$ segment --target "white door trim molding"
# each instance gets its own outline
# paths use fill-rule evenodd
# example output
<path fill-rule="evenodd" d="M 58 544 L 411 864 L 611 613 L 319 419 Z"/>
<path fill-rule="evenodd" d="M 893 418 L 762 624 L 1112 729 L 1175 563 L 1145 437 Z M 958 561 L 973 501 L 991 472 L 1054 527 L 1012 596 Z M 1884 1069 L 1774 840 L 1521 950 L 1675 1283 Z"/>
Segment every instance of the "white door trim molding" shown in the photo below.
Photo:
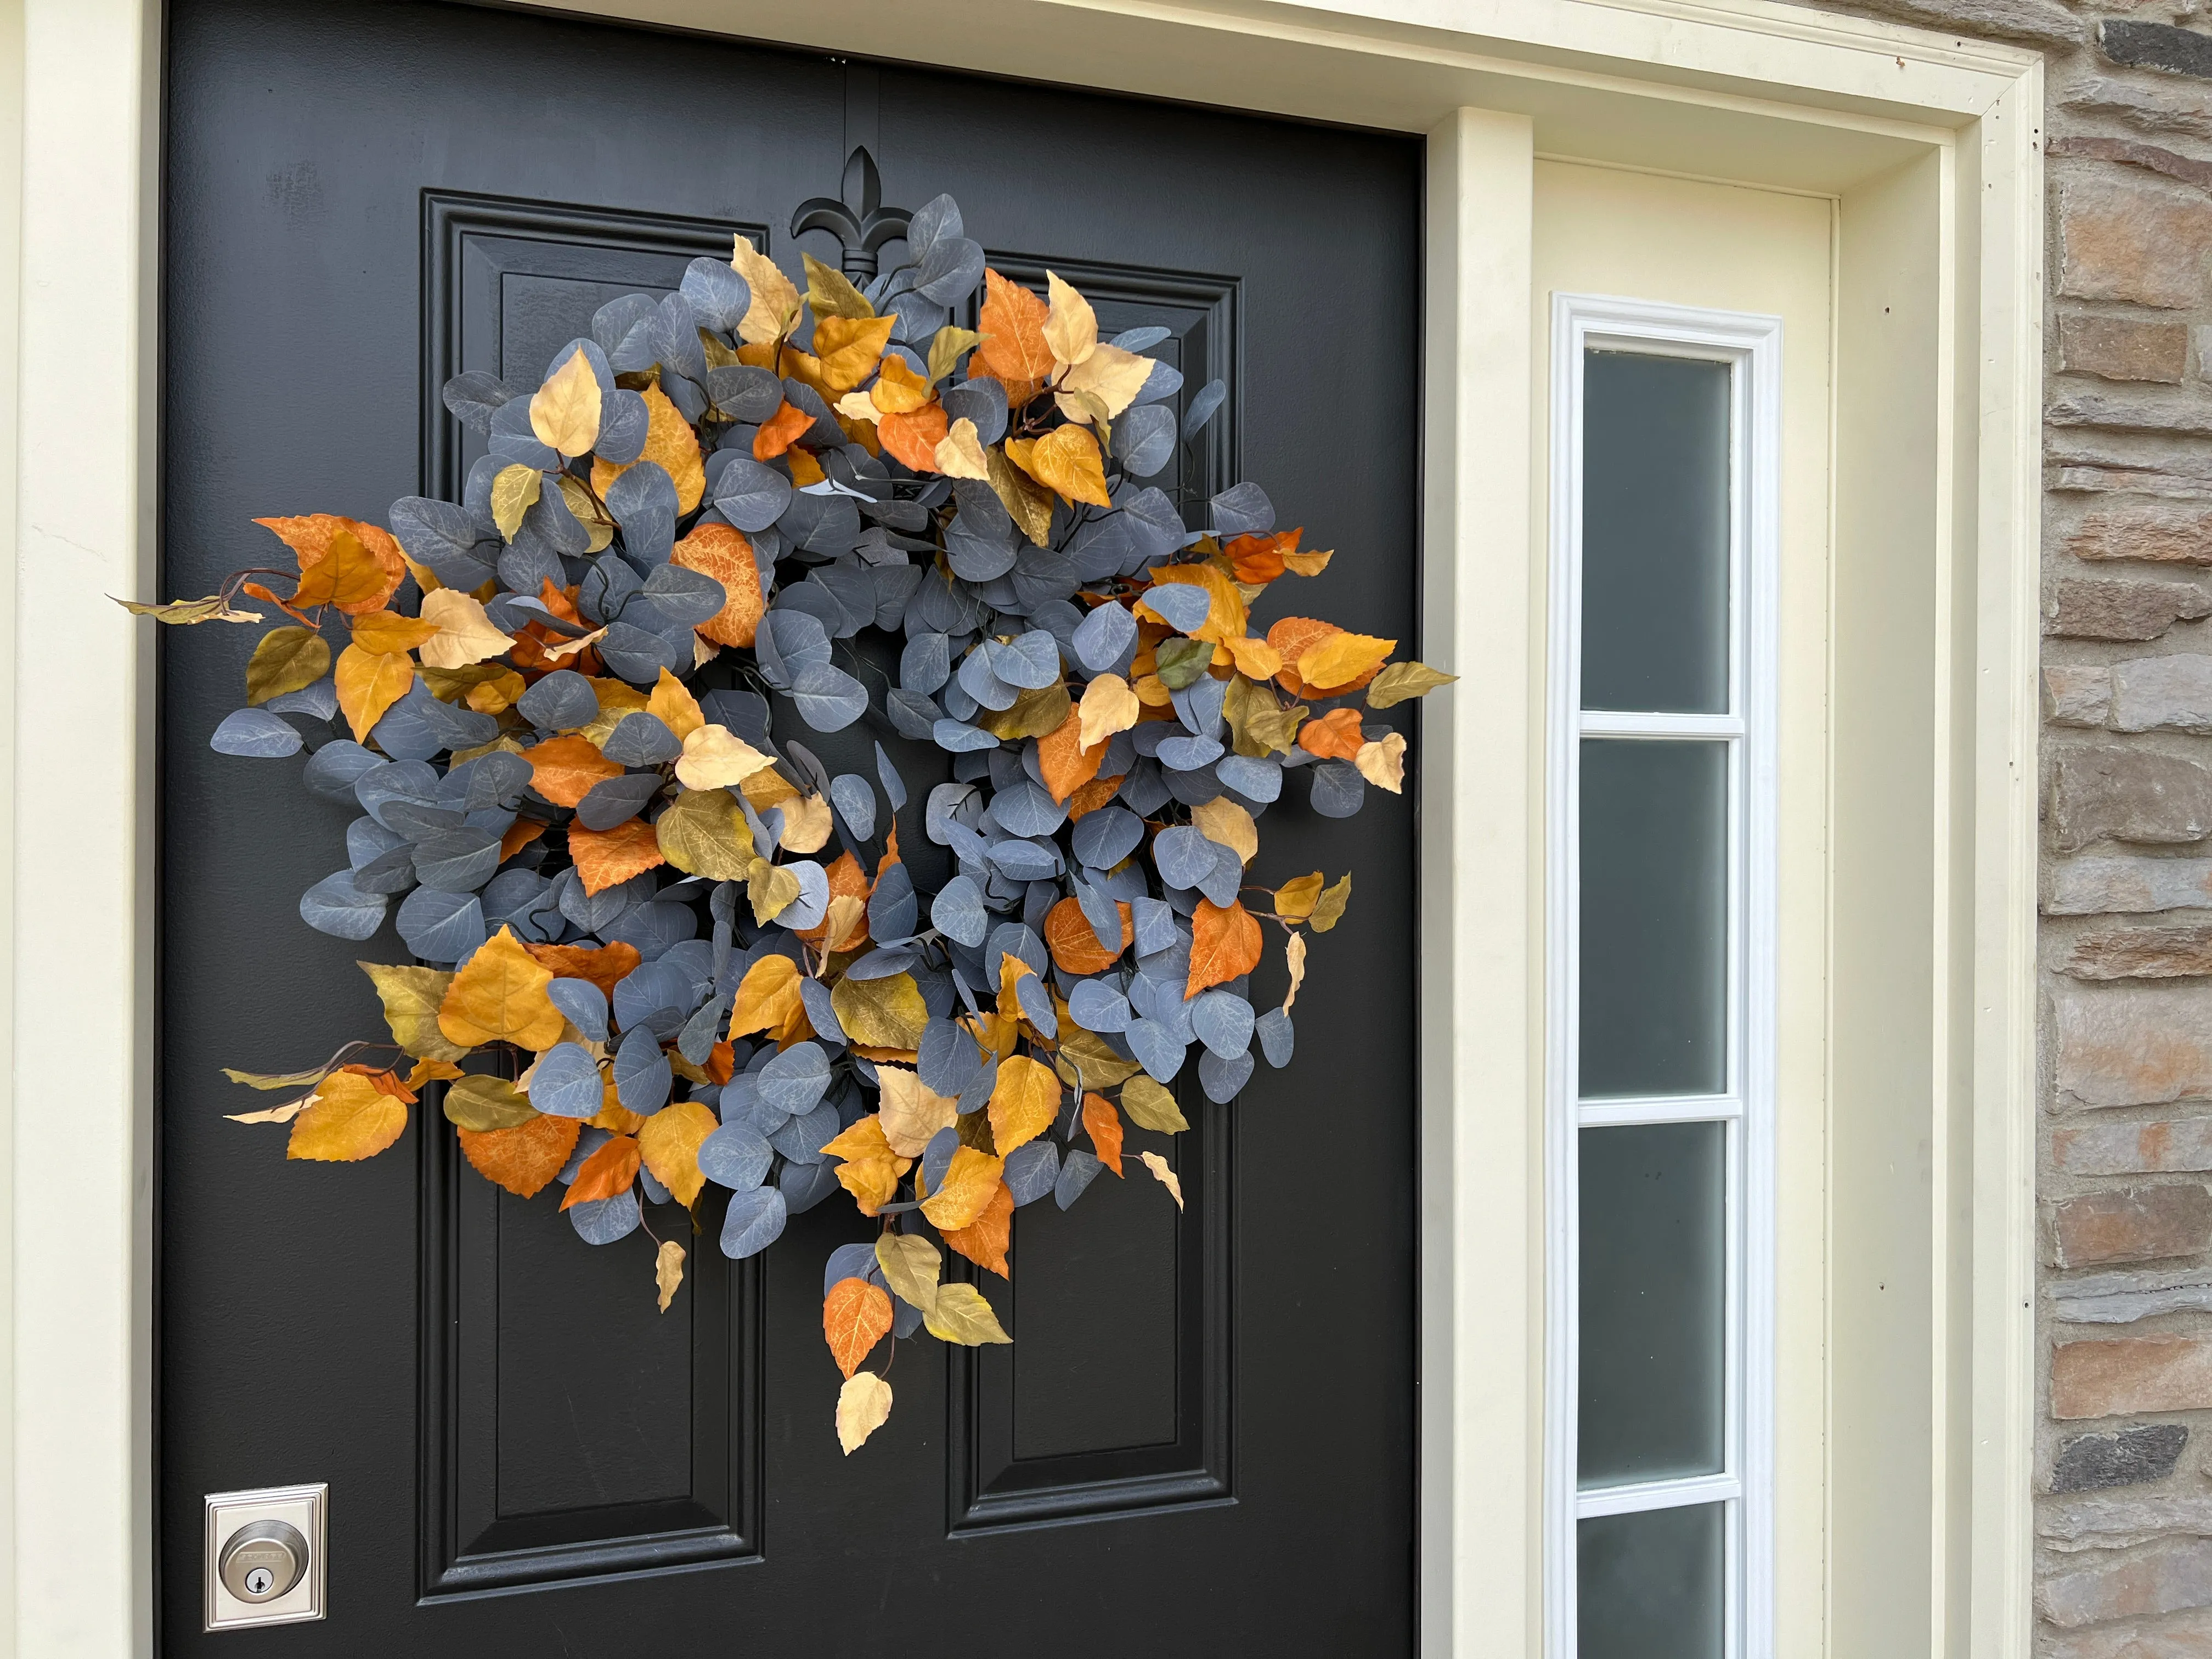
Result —
<path fill-rule="evenodd" d="M 1957 1182 L 1972 1207 L 1951 1264 L 1962 1373 L 1935 1379 L 1948 1416 L 1938 1458 L 1971 1474 L 1934 1484 L 1968 1559 L 1945 1561 L 1932 1651 L 2008 1659 L 2027 1651 L 2032 1374 L 2034 768 L 2042 206 L 2039 60 L 2023 52 L 1757 0 L 1347 0 L 1331 9 L 1249 0 L 574 0 L 566 10 L 1428 135 L 1424 658 L 1463 677 L 1423 713 L 1422 1618 L 1426 1655 L 1537 1653 L 1540 1462 L 1542 1031 L 1540 725 L 1543 623 L 1530 574 L 1528 176 L 1534 151 L 1835 194 L 1936 155 L 1947 178 L 1937 260 L 1956 398 L 1942 414 L 1947 542 L 1973 578 L 1954 683 L 1966 704 L 1944 785 L 1972 806 L 1955 983 Z M 0 914 L 11 914 L 11 1344 L 0 1356 L 15 1487 L 0 1582 L 16 1654 L 57 1659 L 153 1652 L 155 642 L 101 595 L 150 593 L 156 556 L 161 14 L 158 0 L 21 0 L 21 56 L 0 52 L 0 86 L 21 130 L 19 234 L 0 216 L 21 292 L 0 283 L 0 382 L 15 370 L 9 636 L 16 692 L 6 716 L 11 827 Z M 68 1179 L 57 1179 L 48 1143 L 59 1102 L 73 1135 Z M 88 410 L 111 423 L 97 442 L 80 437 Z M 52 687 L 67 684 L 71 720 L 56 720 Z"/>

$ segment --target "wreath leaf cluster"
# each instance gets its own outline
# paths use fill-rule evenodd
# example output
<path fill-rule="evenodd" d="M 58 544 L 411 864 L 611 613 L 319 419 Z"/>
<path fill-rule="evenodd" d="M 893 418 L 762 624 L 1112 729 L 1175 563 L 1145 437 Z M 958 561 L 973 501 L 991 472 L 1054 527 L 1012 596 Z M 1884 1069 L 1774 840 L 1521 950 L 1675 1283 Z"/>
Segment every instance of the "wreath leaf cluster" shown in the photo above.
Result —
<path fill-rule="evenodd" d="M 843 1382 L 835 1425 L 848 1454 L 887 1419 L 889 1351 L 917 1331 L 963 1346 L 1009 1340 L 978 1288 L 947 1277 L 945 1250 L 1006 1277 L 1013 1211 L 1048 1197 L 1064 1209 L 1133 1160 L 1182 1204 L 1170 1158 L 1126 1140 L 1186 1129 L 1178 1080 L 1224 1107 L 1261 1059 L 1286 1065 L 1309 939 L 1345 915 L 1352 876 L 1255 881 L 1259 819 L 1298 781 L 1314 812 L 1348 817 L 1370 787 L 1401 790 L 1405 738 L 1367 717 L 1449 680 L 1376 638 L 1294 614 L 1257 633 L 1251 615 L 1279 580 L 1327 568 L 1250 482 L 1194 501 L 1150 483 L 1222 407 L 1218 380 L 1187 398 L 1152 327 L 1103 337 L 1091 303 L 1054 274 L 1042 296 L 989 269 L 949 197 L 913 215 L 905 260 L 863 289 L 807 256 L 805 289 L 740 235 L 729 262 L 695 259 L 676 293 L 615 299 L 531 387 L 471 371 L 444 387 L 445 406 L 489 444 L 458 502 L 403 498 L 383 526 L 327 514 L 264 519 L 292 565 L 235 573 L 214 596 L 129 609 L 173 623 L 272 622 L 246 667 L 246 702 L 210 738 L 225 756 L 305 760 L 306 787 L 349 807 L 345 865 L 301 898 L 307 926 L 364 941 L 392 917 L 413 963 L 362 963 L 382 1004 L 390 1042 L 351 1043 L 318 1067 L 232 1079 L 291 1097 L 236 1121 L 289 1124 L 290 1158 L 354 1162 L 392 1146 L 428 1090 L 482 1176 L 524 1200 L 556 1184 L 576 1234 L 599 1246 L 646 1232 L 663 1311 L 680 1289 L 686 1250 L 647 1217 L 673 1204 L 743 1259 L 840 1187 L 880 1231 L 828 1259 L 823 1331 Z M 900 854 L 896 815 L 927 773 L 921 821 L 953 873 L 923 892 Z M 1247 995 L 1267 925 L 1281 933 L 1289 992 L 1263 1012 Z M 831 774 L 799 732 L 872 735 L 873 769 Z"/>

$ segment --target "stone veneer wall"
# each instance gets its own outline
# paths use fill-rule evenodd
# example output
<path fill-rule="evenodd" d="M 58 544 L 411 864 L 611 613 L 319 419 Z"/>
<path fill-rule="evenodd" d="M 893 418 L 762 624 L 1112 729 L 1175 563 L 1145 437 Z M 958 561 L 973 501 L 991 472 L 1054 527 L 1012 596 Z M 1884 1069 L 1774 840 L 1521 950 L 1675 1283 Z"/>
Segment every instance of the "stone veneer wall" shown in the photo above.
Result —
<path fill-rule="evenodd" d="M 1849 0 L 1833 9 L 2041 48 L 2048 75 L 2043 799 L 2040 1419 L 2036 1451 L 2037 1652 L 2047 1659 L 2212 1659 L 2212 9 L 2202 0 Z"/>

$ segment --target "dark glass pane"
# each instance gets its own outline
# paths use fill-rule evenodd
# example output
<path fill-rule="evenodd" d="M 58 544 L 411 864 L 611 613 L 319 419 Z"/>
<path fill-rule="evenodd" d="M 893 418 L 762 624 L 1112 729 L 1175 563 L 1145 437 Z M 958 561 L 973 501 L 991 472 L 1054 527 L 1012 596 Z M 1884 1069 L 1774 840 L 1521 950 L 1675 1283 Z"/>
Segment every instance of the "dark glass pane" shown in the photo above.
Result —
<path fill-rule="evenodd" d="M 1582 1520 L 1577 1525 L 1579 1659 L 1718 1659 L 1723 1651 L 1724 1505 L 1714 1504 Z"/>
<path fill-rule="evenodd" d="M 1726 1089 L 1727 896 L 1727 747 L 1726 743 L 1589 739 L 1582 742 L 1579 1092 L 1587 1097 L 1720 1093 Z"/>
<path fill-rule="evenodd" d="M 1595 349 L 1586 354 L 1583 423 L 1582 707 L 1593 709 L 1717 713 L 1728 708 L 1730 368 L 1728 364 Z"/>
<path fill-rule="evenodd" d="M 1716 1473 L 1723 1468 L 1725 1316 L 1725 1127 L 1717 1122 L 1586 1128 L 1580 1132 L 1579 1483 L 1584 1487 Z"/>

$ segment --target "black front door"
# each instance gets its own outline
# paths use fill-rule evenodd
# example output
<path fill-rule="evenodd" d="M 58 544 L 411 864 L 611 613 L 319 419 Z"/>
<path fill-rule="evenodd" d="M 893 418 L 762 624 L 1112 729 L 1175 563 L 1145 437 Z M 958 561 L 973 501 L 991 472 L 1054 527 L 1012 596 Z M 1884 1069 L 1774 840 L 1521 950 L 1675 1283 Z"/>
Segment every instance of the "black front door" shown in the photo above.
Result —
<path fill-rule="evenodd" d="M 1358 896 L 1299 994 L 1300 1052 L 1176 1137 L 1185 1210 L 1145 1182 L 1100 1182 L 1081 1206 L 1019 1212 L 1011 1283 L 988 1285 L 1012 1347 L 902 1349 L 892 1420 L 848 1459 L 830 1426 L 837 1376 L 820 1328 L 824 1258 L 873 1231 L 841 1196 L 799 1216 L 765 1257 L 732 1266 L 702 1236 L 672 1311 L 654 1310 L 647 1239 L 586 1248 L 553 1206 L 502 1195 L 461 1163 L 442 1124 L 366 1164 L 287 1164 L 281 1136 L 223 1121 L 255 1105 L 219 1068 L 309 1066 L 377 1020 L 356 957 L 405 959 L 391 931 L 355 947 L 304 927 L 296 896 L 337 865 L 348 811 L 303 793 L 291 765 L 211 755 L 208 734 L 237 702 L 246 641 L 204 627 L 164 638 L 161 1448 L 162 1631 L 169 1651 L 487 1656 L 703 1651 L 773 1654 L 1407 1654 L 1413 1643 L 1414 1085 L 1413 822 L 1407 799 L 1373 800 L 1353 829 L 1297 811 L 1268 821 L 1282 872 L 1357 866 Z M 438 402 L 443 379 L 469 368 L 533 377 L 610 296 L 673 288 L 688 261 L 744 231 L 792 270 L 796 204 L 836 191 L 848 149 L 866 141 L 897 205 L 951 191 L 1002 272 L 1040 283 L 1048 263 L 1094 300 L 1104 330 L 1161 325 L 1189 392 L 1221 376 L 1231 395 L 1183 483 L 1253 477 L 1335 562 L 1301 593 L 1316 615 L 1410 643 L 1414 626 L 1420 150 L 1413 141 L 465 6 L 179 0 L 168 11 L 163 592 L 194 594 L 264 556 L 252 517 L 330 511 L 380 522 L 398 495 L 453 495 L 473 452 Z M 313 1480 L 331 1486 L 327 1621 L 213 1637 L 201 1633 L 203 1493 Z"/>

